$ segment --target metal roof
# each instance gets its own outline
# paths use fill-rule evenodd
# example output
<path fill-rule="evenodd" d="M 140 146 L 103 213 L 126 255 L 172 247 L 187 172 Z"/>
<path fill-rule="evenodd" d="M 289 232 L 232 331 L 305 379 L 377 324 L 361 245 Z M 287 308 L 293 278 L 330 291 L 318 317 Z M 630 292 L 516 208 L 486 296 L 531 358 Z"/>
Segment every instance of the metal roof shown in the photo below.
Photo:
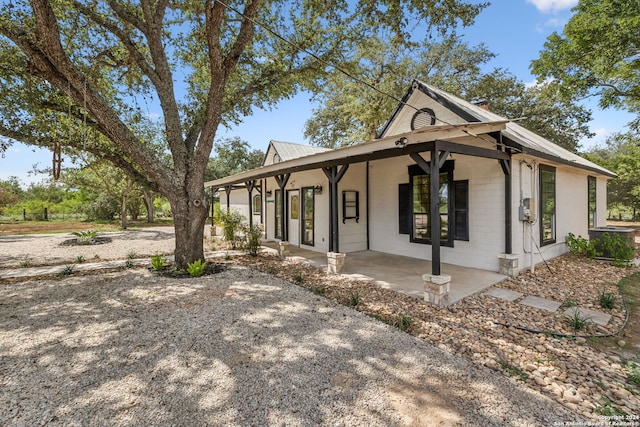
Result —
<path fill-rule="evenodd" d="M 285 161 L 321 152 L 329 151 L 329 149 L 322 147 L 279 141 L 271 140 L 270 144 L 279 156 L 281 161 Z M 269 150 L 268 148 L 265 156 L 268 154 Z"/>
<path fill-rule="evenodd" d="M 425 143 L 432 143 L 438 140 L 449 140 L 483 134 L 487 134 L 504 130 L 506 125 L 506 121 L 499 121 L 429 126 L 405 133 L 350 146 L 320 152 L 264 166 L 227 177 L 211 181 L 205 182 L 205 187 L 222 188 L 226 186 L 246 182 L 251 180 L 272 177 L 276 175 L 310 170 L 339 165 L 363 162 L 369 160 L 401 156 L 421 150 Z M 397 143 L 403 139 L 402 144 Z"/>

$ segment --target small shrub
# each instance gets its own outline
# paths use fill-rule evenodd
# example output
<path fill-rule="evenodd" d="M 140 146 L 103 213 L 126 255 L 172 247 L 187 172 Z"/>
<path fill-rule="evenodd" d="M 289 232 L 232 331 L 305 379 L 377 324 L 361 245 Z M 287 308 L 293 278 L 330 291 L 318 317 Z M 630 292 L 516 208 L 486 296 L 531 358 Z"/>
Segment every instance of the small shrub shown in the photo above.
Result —
<path fill-rule="evenodd" d="M 361 297 L 360 297 L 359 293 L 355 292 L 354 292 L 350 294 L 348 303 L 349 307 L 355 308 L 360 302 Z"/>
<path fill-rule="evenodd" d="M 197 260 L 187 265 L 187 270 L 190 276 L 193 277 L 201 277 L 208 263 L 200 259 Z"/>
<path fill-rule="evenodd" d="M 241 240 L 238 234 L 241 228 L 241 224 L 245 219 L 243 215 L 236 211 L 223 211 L 218 214 L 217 222 L 221 223 L 223 227 L 223 239 L 231 245 L 232 249 L 236 249 L 241 244 Z"/>
<path fill-rule="evenodd" d="M 578 301 L 572 298 L 568 298 L 568 299 L 564 301 L 560 307 L 560 309 L 565 309 L 578 306 Z"/>
<path fill-rule="evenodd" d="M 566 243 L 569 250 L 572 254 L 581 256 L 585 256 L 592 259 L 598 256 L 595 245 L 595 242 L 586 239 L 581 236 L 580 235 L 576 237 L 573 233 L 569 233 Z"/>
<path fill-rule="evenodd" d="M 301 273 L 297 273 L 297 274 L 293 276 L 293 279 L 296 284 L 300 284 L 303 283 L 304 279 L 304 278 Z"/>
<path fill-rule="evenodd" d="M 277 273 L 277 269 L 274 267 L 270 266 L 265 269 L 265 272 L 268 274 L 275 275 Z"/>
<path fill-rule="evenodd" d="M 151 256 L 151 262 L 152 268 L 156 271 L 161 271 L 164 267 L 166 263 L 166 259 L 161 254 L 157 253 L 155 255 Z"/>
<path fill-rule="evenodd" d="M 225 255 L 225 260 L 229 261 L 230 260 L 232 259 L 231 255 L 227 252 Z"/>
<path fill-rule="evenodd" d="M 85 257 L 83 255 L 79 255 L 75 258 L 74 262 L 78 264 L 81 264 L 85 262 Z"/>
<path fill-rule="evenodd" d="M 315 286 L 312 288 L 312 292 L 317 295 L 324 295 L 326 292 L 326 288 L 323 286 Z"/>
<path fill-rule="evenodd" d="M 261 245 L 262 231 L 258 224 L 255 224 L 251 226 L 246 226 L 242 228 L 245 235 L 245 239 L 243 244 L 243 248 L 249 255 L 253 256 L 257 256 Z"/>
<path fill-rule="evenodd" d="M 601 415 L 609 417 L 617 416 L 621 416 L 628 415 L 624 411 L 617 407 L 613 406 L 611 401 L 607 397 L 602 397 L 600 400 L 601 404 L 595 408 L 595 413 Z"/>
<path fill-rule="evenodd" d="M 571 327 L 576 331 L 585 329 L 587 325 L 590 321 L 590 319 L 583 316 L 578 309 L 574 309 L 571 314 L 568 318 L 568 322 Z"/>
<path fill-rule="evenodd" d="M 640 387 L 640 363 L 633 361 L 629 361 L 625 367 L 627 374 L 627 378 L 630 382 L 636 386 Z"/>
<path fill-rule="evenodd" d="M 19 265 L 22 268 L 27 268 L 31 266 L 31 261 L 27 259 L 25 259 L 21 261 Z"/>
<path fill-rule="evenodd" d="M 391 325 L 397 328 L 402 331 L 406 331 L 411 325 L 414 321 L 414 320 L 410 315 L 404 314 L 397 314 L 393 320 L 392 319 Z"/>
<path fill-rule="evenodd" d="M 615 306 L 615 302 L 616 298 L 614 294 L 610 292 L 606 292 L 604 289 L 600 295 L 600 305 L 602 308 L 609 309 L 613 309 Z"/>
<path fill-rule="evenodd" d="M 599 240 L 599 244 L 601 247 L 603 253 L 608 255 L 612 260 L 612 265 L 619 267 L 627 267 L 634 256 L 635 252 L 634 246 L 625 238 L 619 234 L 604 233 Z"/>
<path fill-rule="evenodd" d="M 72 232 L 72 234 L 76 236 L 76 240 L 77 244 L 82 245 L 90 245 L 94 243 L 97 235 L 97 230 L 84 230 L 80 231 Z"/>
<path fill-rule="evenodd" d="M 128 260 L 132 260 L 136 258 L 137 258 L 138 254 L 135 251 L 131 251 L 127 253 L 127 258 Z"/>
<path fill-rule="evenodd" d="M 526 381 L 529 376 L 525 371 L 520 368 L 513 365 L 509 362 L 505 360 L 501 360 L 498 362 L 505 372 L 508 375 L 512 377 L 516 377 L 517 380 L 522 381 Z"/>
<path fill-rule="evenodd" d="M 127 259 L 125 262 L 125 267 L 127 268 L 131 268 L 135 265 L 134 264 L 132 259 Z"/>
<path fill-rule="evenodd" d="M 63 270 L 59 273 L 59 277 L 63 278 L 64 277 L 70 276 L 73 272 L 74 271 L 74 267 L 71 265 L 66 265 Z"/>

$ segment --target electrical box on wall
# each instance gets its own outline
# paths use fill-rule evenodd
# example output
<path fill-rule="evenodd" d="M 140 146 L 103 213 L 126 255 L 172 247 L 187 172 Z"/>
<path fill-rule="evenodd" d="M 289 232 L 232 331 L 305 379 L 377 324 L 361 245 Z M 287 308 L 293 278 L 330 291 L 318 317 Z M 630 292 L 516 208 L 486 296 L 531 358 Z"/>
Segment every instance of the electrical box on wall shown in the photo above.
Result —
<path fill-rule="evenodd" d="M 535 222 L 535 203 L 534 199 L 530 198 L 524 198 L 519 208 L 519 221 Z"/>

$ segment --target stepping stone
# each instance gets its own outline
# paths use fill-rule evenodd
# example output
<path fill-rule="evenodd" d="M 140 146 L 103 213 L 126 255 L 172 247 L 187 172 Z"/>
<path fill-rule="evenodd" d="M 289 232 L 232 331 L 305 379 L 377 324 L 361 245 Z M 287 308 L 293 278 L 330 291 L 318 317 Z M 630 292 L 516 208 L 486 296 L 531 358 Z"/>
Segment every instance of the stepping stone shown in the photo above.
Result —
<path fill-rule="evenodd" d="M 564 311 L 564 315 L 569 318 L 574 316 L 577 310 L 581 318 L 587 319 L 601 326 L 606 326 L 611 318 L 612 316 L 605 313 L 584 308 L 576 307 L 571 307 Z"/>
<path fill-rule="evenodd" d="M 535 296 L 526 296 L 520 303 L 520 304 L 548 311 L 553 312 L 557 311 L 562 304 L 556 301 L 550 300 Z"/>
<path fill-rule="evenodd" d="M 484 295 L 493 296 L 493 297 L 503 299 L 509 301 L 513 301 L 521 297 L 523 294 L 518 292 L 506 289 L 498 288 L 492 288 L 483 293 Z"/>

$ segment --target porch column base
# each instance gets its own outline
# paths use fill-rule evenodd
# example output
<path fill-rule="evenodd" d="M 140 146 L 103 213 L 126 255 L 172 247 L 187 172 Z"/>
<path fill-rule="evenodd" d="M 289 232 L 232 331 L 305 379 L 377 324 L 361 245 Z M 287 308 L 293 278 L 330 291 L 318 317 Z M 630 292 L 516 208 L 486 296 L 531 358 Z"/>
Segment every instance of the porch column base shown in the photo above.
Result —
<path fill-rule="evenodd" d="M 215 237 L 216 235 L 216 225 L 212 225 L 210 228 L 210 235 L 211 237 Z"/>
<path fill-rule="evenodd" d="M 499 262 L 499 273 L 505 275 L 509 276 L 513 278 L 517 276 L 519 270 L 518 267 L 518 255 L 512 254 L 503 254 L 498 254 Z"/>
<path fill-rule="evenodd" d="M 278 244 L 278 253 L 280 258 L 284 259 L 288 256 L 290 255 L 289 242 L 287 241 L 279 241 Z"/>
<path fill-rule="evenodd" d="M 344 262 L 346 254 L 337 252 L 327 252 L 328 269 L 328 273 L 337 274 L 341 272 L 344 266 Z"/>
<path fill-rule="evenodd" d="M 443 307 L 449 305 L 449 299 L 451 276 L 445 274 L 441 275 L 423 274 L 423 280 L 425 289 L 424 296 L 424 300 L 439 307 Z"/>

